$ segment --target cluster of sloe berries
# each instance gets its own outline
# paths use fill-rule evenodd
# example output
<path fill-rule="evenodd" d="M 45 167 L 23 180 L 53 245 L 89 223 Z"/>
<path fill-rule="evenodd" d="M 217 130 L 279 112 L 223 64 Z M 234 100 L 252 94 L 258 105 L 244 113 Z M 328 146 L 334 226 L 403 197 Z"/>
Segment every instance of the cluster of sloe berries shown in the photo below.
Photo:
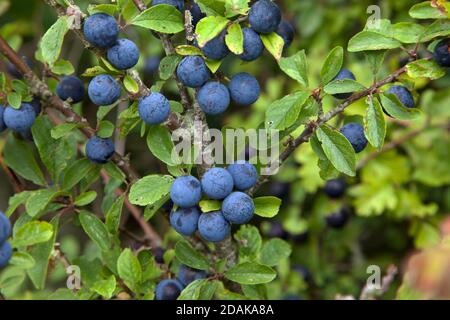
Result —
<path fill-rule="evenodd" d="M 331 213 L 326 216 L 326 220 L 328 227 L 338 229 L 344 226 L 347 222 L 350 216 L 351 212 L 350 208 L 346 205 L 344 205 L 338 209 L 334 212 Z M 332 199 L 337 199 L 342 198 L 345 194 L 347 188 L 347 184 L 344 178 L 338 178 L 332 179 L 327 181 L 324 188 L 324 191 L 327 196 Z"/>
<path fill-rule="evenodd" d="M 222 113 L 229 107 L 231 101 L 242 106 L 249 106 L 258 100 L 260 93 L 260 85 L 254 76 L 244 72 L 234 75 L 227 86 L 218 81 L 210 80 L 211 74 L 202 56 L 185 56 L 177 67 L 177 76 L 185 86 L 198 89 L 197 94 L 197 99 L 200 107 L 206 114 L 215 115 Z M 270 0 L 260 0 L 251 6 L 249 13 L 250 28 L 243 28 L 243 46 L 244 52 L 237 56 L 244 61 L 253 61 L 262 55 L 264 47 L 259 34 L 264 34 L 276 31 L 281 35 L 285 43 L 285 47 L 289 46 L 293 39 L 295 29 L 286 21 L 281 21 L 281 12 L 278 6 Z M 226 29 L 216 37 L 206 43 L 201 49 L 203 55 L 208 59 L 217 60 L 224 59 L 230 52 L 225 42 Z M 180 11 L 183 7 L 183 1 L 165 1 L 157 2 L 175 5 Z M 194 6 L 191 11 L 195 23 L 198 22 L 199 12 L 198 6 Z"/>
<path fill-rule="evenodd" d="M 3 212 L 0 212 L 0 269 L 5 267 L 8 263 L 12 256 L 12 248 L 8 241 L 7 240 L 11 234 L 11 224 L 8 218 Z"/>
<path fill-rule="evenodd" d="M 179 268 L 177 279 L 165 279 L 159 282 L 157 286 L 155 291 L 156 300 L 176 300 L 180 294 L 182 290 L 192 282 L 196 280 L 203 279 L 208 275 L 206 271 L 194 269 L 182 264 Z"/>
<path fill-rule="evenodd" d="M 256 168 L 250 163 L 243 161 L 238 161 L 225 168 L 215 167 L 208 170 L 203 176 L 200 181 L 193 176 L 183 176 L 176 178 L 171 187 L 170 192 L 171 201 L 178 207 L 170 213 L 170 221 L 173 228 L 179 233 L 185 236 L 191 236 L 198 230 L 200 235 L 206 240 L 212 242 L 219 242 L 223 240 L 230 234 L 231 224 L 243 224 L 249 222 L 253 216 L 255 208 L 252 198 L 243 191 L 248 190 L 256 184 L 258 177 Z M 202 213 L 197 206 L 203 195 L 212 200 L 222 200 L 221 209 L 217 211 Z"/>

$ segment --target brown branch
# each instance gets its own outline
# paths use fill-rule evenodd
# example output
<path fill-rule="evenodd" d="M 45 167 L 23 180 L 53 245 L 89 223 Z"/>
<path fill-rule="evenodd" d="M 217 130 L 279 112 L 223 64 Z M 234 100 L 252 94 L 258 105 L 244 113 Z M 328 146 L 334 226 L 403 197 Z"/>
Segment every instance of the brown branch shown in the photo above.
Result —
<path fill-rule="evenodd" d="M 377 92 L 379 88 L 387 84 L 395 81 L 401 75 L 406 72 L 406 67 L 402 67 L 381 81 L 375 83 L 370 87 L 354 94 L 342 103 L 330 111 L 318 117 L 318 120 L 313 120 L 307 123 L 302 133 L 287 146 L 279 156 L 279 161 L 281 165 L 300 145 L 308 141 L 318 127 L 324 124 L 336 116 L 340 114 L 349 106 L 360 99 Z M 258 180 L 257 184 L 249 191 L 249 194 L 253 194 L 263 184 L 269 180 L 269 176 L 261 176 Z"/>
<path fill-rule="evenodd" d="M 40 98 L 44 105 L 55 109 L 63 114 L 68 122 L 74 122 L 80 124 L 80 129 L 85 136 L 89 138 L 96 134 L 94 129 L 93 129 L 85 118 L 81 117 L 72 110 L 71 105 L 63 101 L 51 91 L 47 85 L 39 79 L 36 75 L 22 59 L 8 44 L 0 35 L 0 52 L 16 67 L 18 71 L 22 73 L 30 85 L 31 91 L 34 95 Z M 139 178 L 138 174 L 134 171 L 123 157 L 116 153 L 112 156 L 112 160 L 125 174 L 130 182 L 133 182 Z"/>

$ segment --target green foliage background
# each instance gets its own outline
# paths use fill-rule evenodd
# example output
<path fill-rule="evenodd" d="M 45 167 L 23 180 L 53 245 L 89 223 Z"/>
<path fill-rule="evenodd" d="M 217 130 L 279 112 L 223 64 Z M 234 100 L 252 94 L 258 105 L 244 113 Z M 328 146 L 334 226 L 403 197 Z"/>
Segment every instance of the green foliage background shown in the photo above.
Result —
<path fill-rule="evenodd" d="M 278 175 L 259 191 L 258 195 L 273 195 L 276 188 L 283 189 L 280 213 L 273 219 L 254 218 L 251 226 L 243 227 L 235 236 L 241 246 L 242 261 L 256 253 L 263 264 L 275 267 L 278 277 L 268 284 L 242 284 L 243 294 L 250 298 L 282 299 L 286 294 L 295 294 L 307 299 L 333 299 L 338 294 L 358 296 L 367 278 L 366 267 L 377 264 L 384 271 L 390 263 L 401 267 L 413 250 L 430 248 L 442 242 L 441 224 L 450 211 L 450 137 L 445 126 L 450 120 L 450 76 L 449 72 L 438 80 L 404 78 L 413 87 L 418 107 L 424 112 L 412 121 L 388 120 L 386 143 L 398 140 L 416 130 L 420 132 L 391 150 L 371 158 L 378 151 L 369 145 L 357 158 L 357 163 L 363 164 L 355 177 L 346 178 L 350 186 L 344 199 L 332 200 L 323 194 L 324 180 L 320 177 L 317 157 L 310 144 L 303 144 L 285 164 Z M 6 298 L 29 299 L 121 297 L 115 280 L 121 278 L 132 291 L 139 292 L 138 298 L 152 298 L 153 285 L 163 270 L 154 266 L 152 255 L 141 252 L 137 259 L 130 250 L 111 250 L 111 257 L 105 256 L 105 250 L 112 244 L 103 242 L 105 237 L 90 234 L 83 225 L 97 225 L 94 216 L 88 213 L 77 216 L 55 218 L 39 226 L 41 235 L 48 229 L 58 229 L 57 241 L 68 260 L 82 268 L 83 289 L 76 294 L 65 288 L 66 275 L 63 264 L 47 242 L 36 241 L 31 251 L 35 259 L 51 259 L 48 278 L 45 284 L 37 265 L 27 270 L 27 257 L 16 257 L 16 264 L 0 271 L 0 289 Z M 320 70 L 329 52 L 338 45 L 345 49 L 344 66 L 352 71 L 361 84 L 370 86 L 373 80 L 369 64 L 362 53 L 350 53 L 346 50 L 349 39 L 363 29 L 368 17 L 366 10 L 374 2 L 369 0 L 283 0 L 278 2 L 286 19 L 292 22 L 297 30 L 295 40 L 284 56 L 289 56 L 304 48 L 307 57 L 310 88 L 320 85 Z M 262 88 L 261 98 L 249 109 L 232 106 L 224 116 L 208 119 L 210 127 L 256 128 L 265 118 L 265 113 L 271 102 L 302 88 L 301 84 L 285 75 L 267 50 L 261 60 L 247 64 L 230 57 L 223 62 L 221 70 L 228 76 L 245 71 L 257 76 Z M 0 0 L 0 34 L 23 55 L 33 57 L 40 39 L 56 19 L 55 13 L 40 0 Z M 46 161 L 31 143 L 17 140 L 9 133 L 0 134 L 0 148 L 5 162 L 20 175 L 25 175 L 34 185 L 46 185 L 49 178 L 38 169 L 30 173 L 20 171 L 32 167 L 42 168 Z M 120 174 L 106 184 L 90 181 L 98 178 L 98 171 L 78 161 L 77 174 L 82 167 L 86 175 L 77 187 L 79 192 L 92 191 L 97 193 L 84 194 L 88 204 L 80 207 L 101 217 L 118 201 L 112 191 L 121 184 Z M 131 163 L 141 175 L 168 174 L 167 170 L 150 152 L 140 136 L 138 125 L 127 138 L 126 152 L 131 154 Z M 78 75 L 97 64 L 94 56 L 83 47 L 72 33 L 67 34 L 60 57 L 71 62 Z M 136 70 L 142 70 L 145 56 L 163 55 L 161 44 L 149 30 L 128 25 L 123 34 L 137 42 L 141 52 L 141 59 Z M 383 0 L 376 3 L 380 8 L 382 18 L 389 19 L 392 23 L 414 21 L 407 13 L 416 0 Z M 79 134 L 71 132 L 59 143 L 53 142 L 52 149 L 61 151 L 66 157 L 54 166 L 74 165 L 76 157 L 76 143 L 83 140 Z M 39 198 L 26 209 L 29 215 L 14 215 L 16 231 L 35 214 L 41 217 L 58 210 L 58 203 L 42 203 Z M 344 205 L 352 206 L 354 212 L 348 224 L 339 231 L 326 227 L 325 216 Z M 169 250 L 180 237 L 169 226 L 163 212 L 152 217 L 151 223 L 164 235 L 163 245 Z M 408 57 L 404 50 L 388 50 L 377 79 L 382 79 L 399 68 L 400 60 Z M 367 112 L 364 98 L 345 110 L 344 117 L 337 117 L 330 122 L 337 127 L 350 119 L 360 119 Z M 277 220 L 292 236 L 288 240 L 290 246 L 269 239 L 270 224 Z M 14 193 L 2 171 L 0 177 L 0 208 L 5 210 L 13 204 L 9 199 Z M 74 106 L 94 125 L 98 109 L 86 99 L 84 103 Z M 383 297 L 387 299 L 411 297 L 397 293 L 403 278 L 398 276 Z M 163 90 L 171 101 L 179 98 L 174 81 L 165 83 Z M 307 282 L 292 268 L 297 265 L 307 266 L 312 278 Z M 237 297 L 217 283 L 216 299 Z M 180 263 L 173 259 L 177 249 L 170 249 L 165 257 L 174 272 Z M 324 99 L 324 112 L 330 110 L 338 103 L 329 96 Z M 89 4 L 101 3 L 101 1 L 75 1 L 85 13 Z M 155 77 L 146 77 L 146 83 L 157 87 L 163 84 Z M 50 129 L 51 125 L 42 119 L 35 131 Z M 123 247 L 135 248 L 136 243 L 122 236 Z M 114 123 L 116 116 L 115 109 L 104 118 Z M 115 262 L 110 266 L 120 253 L 117 277 L 110 269 L 117 269 Z M 421 46 L 418 53 L 424 56 L 430 55 L 425 46 Z M 246 248 L 244 244 L 249 239 L 258 249 Z M 202 266 L 201 258 L 189 263 Z M 55 79 L 48 79 L 51 88 L 56 86 Z M 129 228 L 137 230 L 137 226 L 130 222 Z M 149 280 L 143 288 L 142 278 Z M 93 230 L 97 234 L 109 230 Z"/>

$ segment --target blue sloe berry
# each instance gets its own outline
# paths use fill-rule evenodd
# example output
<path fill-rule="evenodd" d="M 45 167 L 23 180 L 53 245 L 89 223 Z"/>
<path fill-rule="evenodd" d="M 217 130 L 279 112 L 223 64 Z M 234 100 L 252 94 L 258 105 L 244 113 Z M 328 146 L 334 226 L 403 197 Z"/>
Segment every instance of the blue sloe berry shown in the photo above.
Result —
<path fill-rule="evenodd" d="M 255 208 L 252 198 L 245 193 L 239 191 L 233 192 L 225 198 L 222 204 L 222 212 L 225 219 L 231 223 L 236 224 L 243 224 L 249 222 L 253 216 Z"/>
<path fill-rule="evenodd" d="M 108 138 L 101 138 L 97 136 L 92 136 L 88 141 L 86 145 L 86 155 L 89 160 L 95 163 L 102 164 L 107 163 L 114 153 L 115 151 L 114 144 L 112 140 Z"/>
<path fill-rule="evenodd" d="M 57 95 L 64 101 L 71 98 L 73 103 L 81 102 L 84 98 L 85 93 L 85 89 L 84 84 L 81 79 L 75 76 L 66 76 L 61 79 L 56 88 Z"/>
<path fill-rule="evenodd" d="M 198 102 L 201 108 L 206 114 L 215 115 L 222 113 L 227 109 L 230 103 L 230 94 L 228 88 L 224 85 L 219 82 L 211 81 L 202 86 L 197 95 Z"/>
<path fill-rule="evenodd" d="M 229 222 L 225 219 L 221 211 L 214 211 L 212 212 L 204 213 L 200 216 L 198 225 L 198 229 L 201 236 L 206 240 L 212 242 L 219 242 L 223 240 L 230 235 L 231 227 Z"/>
<path fill-rule="evenodd" d="M 243 72 L 237 74 L 233 76 L 228 86 L 229 88 L 231 99 L 237 104 L 245 106 L 250 105 L 257 101 L 259 97 L 260 93 L 260 87 L 258 82 L 255 77 L 247 73 Z"/>
<path fill-rule="evenodd" d="M 92 102 L 97 105 L 103 106 L 110 105 L 116 102 L 120 98 L 121 92 L 121 86 L 112 76 L 103 74 L 95 77 L 90 81 L 88 88 L 88 94 Z"/>
<path fill-rule="evenodd" d="M 364 129 L 362 125 L 358 123 L 354 122 L 344 125 L 340 130 L 340 131 L 347 139 L 351 144 L 356 153 L 358 153 L 362 151 L 366 146 L 368 141 L 367 140 L 364 133 Z"/>
<path fill-rule="evenodd" d="M 180 208 L 170 213 L 170 222 L 172 227 L 179 233 L 185 236 L 190 236 L 194 234 L 197 230 L 200 213 L 197 207 L 192 207 L 188 208 Z"/>
<path fill-rule="evenodd" d="M 88 17 L 84 22 L 83 31 L 86 39 L 92 46 L 100 48 L 108 48 L 112 46 L 116 43 L 118 36 L 119 32 L 119 28 L 117 22 L 114 17 L 111 16 L 104 13 L 97 13 Z"/>
<path fill-rule="evenodd" d="M 177 75 L 181 82 L 186 86 L 193 88 L 201 87 L 203 85 L 208 81 L 210 77 L 210 73 L 208 68 L 205 62 L 202 57 L 198 56 L 187 56 L 182 59 L 177 68 Z"/>
<path fill-rule="evenodd" d="M 170 112 L 170 103 L 165 96 L 157 92 L 154 92 L 149 95 L 141 98 L 138 103 L 138 111 L 141 118 L 146 124 L 152 125 L 162 123 L 168 119 Z"/>
<path fill-rule="evenodd" d="M 241 161 L 232 164 L 228 166 L 227 170 L 231 175 L 233 179 L 235 188 L 242 191 L 249 189 L 256 184 L 258 178 L 258 174 L 256 169 L 254 165 L 247 162 Z"/>
<path fill-rule="evenodd" d="M 173 203 L 180 207 L 185 208 L 193 207 L 198 204 L 201 199 L 202 195 L 201 185 L 200 181 L 196 178 L 192 176 L 180 176 L 175 179 L 171 187 L 170 192 L 170 196 Z"/>
<path fill-rule="evenodd" d="M 232 176 L 227 170 L 223 168 L 216 167 L 208 170 L 203 176 L 201 180 L 201 186 L 204 193 L 211 199 L 223 199 L 231 193 L 234 185 Z"/>

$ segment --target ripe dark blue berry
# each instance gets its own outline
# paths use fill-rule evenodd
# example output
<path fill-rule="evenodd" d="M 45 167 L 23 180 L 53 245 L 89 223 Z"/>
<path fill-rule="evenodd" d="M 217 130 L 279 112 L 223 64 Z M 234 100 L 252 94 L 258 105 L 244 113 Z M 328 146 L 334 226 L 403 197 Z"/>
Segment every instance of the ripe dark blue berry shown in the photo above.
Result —
<path fill-rule="evenodd" d="M 284 41 L 284 49 L 287 49 L 291 44 L 294 38 L 295 31 L 293 26 L 287 21 L 283 20 L 279 25 L 277 29 L 276 33 L 282 37 Z"/>
<path fill-rule="evenodd" d="M 155 291 L 156 300 L 176 300 L 180 294 L 183 289 L 183 286 L 178 280 L 174 279 L 165 279 L 158 283 L 158 284 Z"/>
<path fill-rule="evenodd" d="M 366 146 L 368 141 L 367 140 L 364 133 L 364 129 L 362 125 L 358 123 L 348 123 L 341 128 L 340 131 L 347 139 L 351 144 L 356 153 L 358 153 L 362 151 Z"/>
<path fill-rule="evenodd" d="M 115 18 L 109 15 L 102 13 L 97 13 L 88 17 L 84 22 L 83 31 L 86 39 L 92 46 L 100 48 L 108 48 L 112 46 L 116 43 L 118 36 L 119 32 L 119 28 Z"/>
<path fill-rule="evenodd" d="M 347 186 L 345 179 L 341 178 L 336 178 L 338 179 L 332 179 L 327 181 L 324 188 L 324 192 L 331 198 L 338 198 L 342 197 L 345 193 Z"/>
<path fill-rule="evenodd" d="M 433 56 L 436 62 L 441 66 L 446 67 L 450 67 L 450 39 L 443 39 L 435 47 Z"/>
<path fill-rule="evenodd" d="M 86 157 L 91 161 L 95 163 L 102 164 L 107 163 L 114 153 L 115 152 L 114 145 L 113 141 L 108 138 L 101 138 L 96 136 L 92 136 L 94 137 L 90 138 L 86 145 Z"/>
<path fill-rule="evenodd" d="M 7 128 L 5 123 L 4 122 L 4 118 L 3 114 L 4 116 L 5 107 L 2 105 L 0 105 L 0 133 L 4 131 Z"/>
<path fill-rule="evenodd" d="M 397 97 L 404 106 L 408 108 L 414 108 L 415 106 L 414 99 L 411 93 L 406 87 L 399 85 L 395 85 L 390 88 L 386 93 L 396 95 Z"/>
<path fill-rule="evenodd" d="M 12 248 L 9 242 L 6 241 L 0 244 L 0 269 L 5 267 L 8 265 L 9 261 L 11 258 L 13 253 L 12 252 Z"/>
<path fill-rule="evenodd" d="M 187 266 L 182 264 L 179 268 L 178 277 L 179 281 L 185 286 L 187 286 L 193 281 L 206 278 L 207 274 L 207 272 L 203 270 L 198 270 Z"/>
<path fill-rule="evenodd" d="M 88 87 L 88 94 L 92 102 L 97 105 L 103 106 L 110 105 L 116 102 L 120 98 L 121 92 L 121 86 L 112 76 L 108 75 L 98 75 L 91 80 Z"/>
<path fill-rule="evenodd" d="M 149 95 L 141 98 L 138 103 L 138 111 L 141 118 L 144 122 L 150 125 L 158 124 L 163 122 L 167 120 L 169 116 L 170 112 L 170 103 L 165 96 L 157 92 L 154 92 Z"/>
<path fill-rule="evenodd" d="M 255 208 L 252 198 L 246 194 L 240 191 L 232 193 L 225 198 L 222 204 L 222 212 L 225 219 L 229 222 L 235 224 L 243 224 L 249 222 L 253 216 Z"/>
<path fill-rule="evenodd" d="M 220 60 L 226 57 L 229 53 L 230 52 L 225 42 L 226 30 L 222 32 L 217 36 L 205 44 L 201 50 L 205 56 L 209 59 L 216 60 Z"/>
<path fill-rule="evenodd" d="M 135 66 L 139 59 L 139 49 L 133 41 L 126 39 L 119 39 L 116 44 L 111 47 L 107 50 L 107 58 L 110 63 L 116 68 L 120 70 L 124 70 L 129 69 Z"/>
<path fill-rule="evenodd" d="M 201 87 L 203 85 L 208 81 L 210 77 L 210 73 L 208 68 L 205 62 L 202 57 L 198 56 L 187 56 L 182 59 L 177 68 L 177 75 L 181 82 L 186 86 L 193 88 Z"/>
<path fill-rule="evenodd" d="M 179 208 L 175 211 L 172 211 L 170 215 L 170 222 L 172 227 L 179 233 L 185 236 L 190 236 L 194 234 L 197 230 L 198 224 L 198 220 L 200 215 L 200 211 L 195 207 L 191 207 L 189 208 Z"/>
<path fill-rule="evenodd" d="M 81 102 L 84 98 L 85 93 L 85 89 L 84 84 L 81 79 L 75 76 L 66 76 L 61 79 L 56 88 L 57 95 L 64 101 L 65 101 L 71 98 L 72 102 L 75 103 Z"/>
<path fill-rule="evenodd" d="M 250 105 L 257 101 L 259 97 L 260 93 L 260 87 L 258 82 L 255 77 L 247 73 L 242 72 L 234 75 L 229 84 L 230 95 L 233 101 L 238 104 L 245 106 Z"/>
<path fill-rule="evenodd" d="M 183 11 L 184 9 L 184 1 L 182 0 L 153 0 L 152 2 L 152 6 L 163 4 L 170 5 L 176 7 L 179 11 Z"/>
<path fill-rule="evenodd" d="M 326 222 L 329 227 L 337 229 L 342 228 L 347 222 L 350 216 L 349 211 L 346 207 L 342 207 L 341 209 L 326 216 Z"/>
<path fill-rule="evenodd" d="M 346 80 L 344 79 L 356 80 L 356 79 L 353 73 L 347 69 L 341 69 L 339 73 L 335 76 L 333 80 Z M 351 93 L 344 93 L 334 94 L 333 96 L 338 99 L 346 99 L 350 97 L 353 93 L 354 92 L 349 92 Z"/>
<path fill-rule="evenodd" d="M 0 243 L 1 243 L 5 242 L 10 236 L 11 234 L 11 224 L 9 218 L 2 212 L 0 212 Z"/>
<path fill-rule="evenodd" d="M 249 19 L 250 25 L 252 29 L 259 33 L 270 33 L 276 31 L 281 21 L 281 11 L 277 5 L 273 2 L 269 0 L 260 0 L 253 4 L 249 12 Z"/>
<path fill-rule="evenodd" d="M 232 191 L 234 186 L 233 179 L 230 173 L 225 169 L 216 167 L 208 170 L 203 176 L 201 180 L 201 184 L 203 192 L 211 199 L 223 199 L 229 195 Z"/>
<path fill-rule="evenodd" d="M 247 162 L 237 162 L 228 166 L 227 170 L 233 178 L 235 188 L 242 191 L 249 189 L 256 184 L 258 178 L 258 174 L 255 166 Z"/>
<path fill-rule="evenodd" d="M 24 132 L 30 130 L 34 122 L 36 117 L 36 113 L 32 105 L 27 103 L 23 103 L 19 109 L 14 109 L 13 107 L 9 106 L 6 108 L 3 114 L 3 120 L 7 127 L 12 130 L 18 132 Z"/>
<path fill-rule="evenodd" d="M 230 235 L 231 227 L 229 223 L 224 217 L 221 211 L 210 212 L 201 214 L 198 225 L 198 229 L 201 236 L 206 240 L 212 242 L 219 242 L 223 240 Z"/>
<path fill-rule="evenodd" d="M 255 60 L 262 55 L 264 48 L 263 44 L 259 35 L 255 31 L 250 28 L 243 28 L 243 34 L 244 38 L 243 43 L 244 52 L 238 57 L 244 61 L 251 61 Z"/>
<path fill-rule="evenodd" d="M 195 26 L 196 26 L 199 21 L 207 15 L 203 13 L 200 8 L 198 4 L 194 2 L 190 10 L 192 18 L 192 25 Z"/>
<path fill-rule="evenodd" d="M 227 109 L 230 103 L 230 94 L 228 88 L 224 85 L 219 82 L 211 81 L 202 86 L 197 95 L 198 102 L 201 108 L 206 114 L 215 115 L 222 113 Z"/>
<path fill-rule="evenodd" d="M 182 176 L 176 178 L 171 187 L 170 192 L 170 196 L 173 203 L 180 207 L 185 208 L 193 207 L 198 204 L 201 199 L 202 195 L 201 185 L 200 181 L 196 178 L 192 176 Z"/>

